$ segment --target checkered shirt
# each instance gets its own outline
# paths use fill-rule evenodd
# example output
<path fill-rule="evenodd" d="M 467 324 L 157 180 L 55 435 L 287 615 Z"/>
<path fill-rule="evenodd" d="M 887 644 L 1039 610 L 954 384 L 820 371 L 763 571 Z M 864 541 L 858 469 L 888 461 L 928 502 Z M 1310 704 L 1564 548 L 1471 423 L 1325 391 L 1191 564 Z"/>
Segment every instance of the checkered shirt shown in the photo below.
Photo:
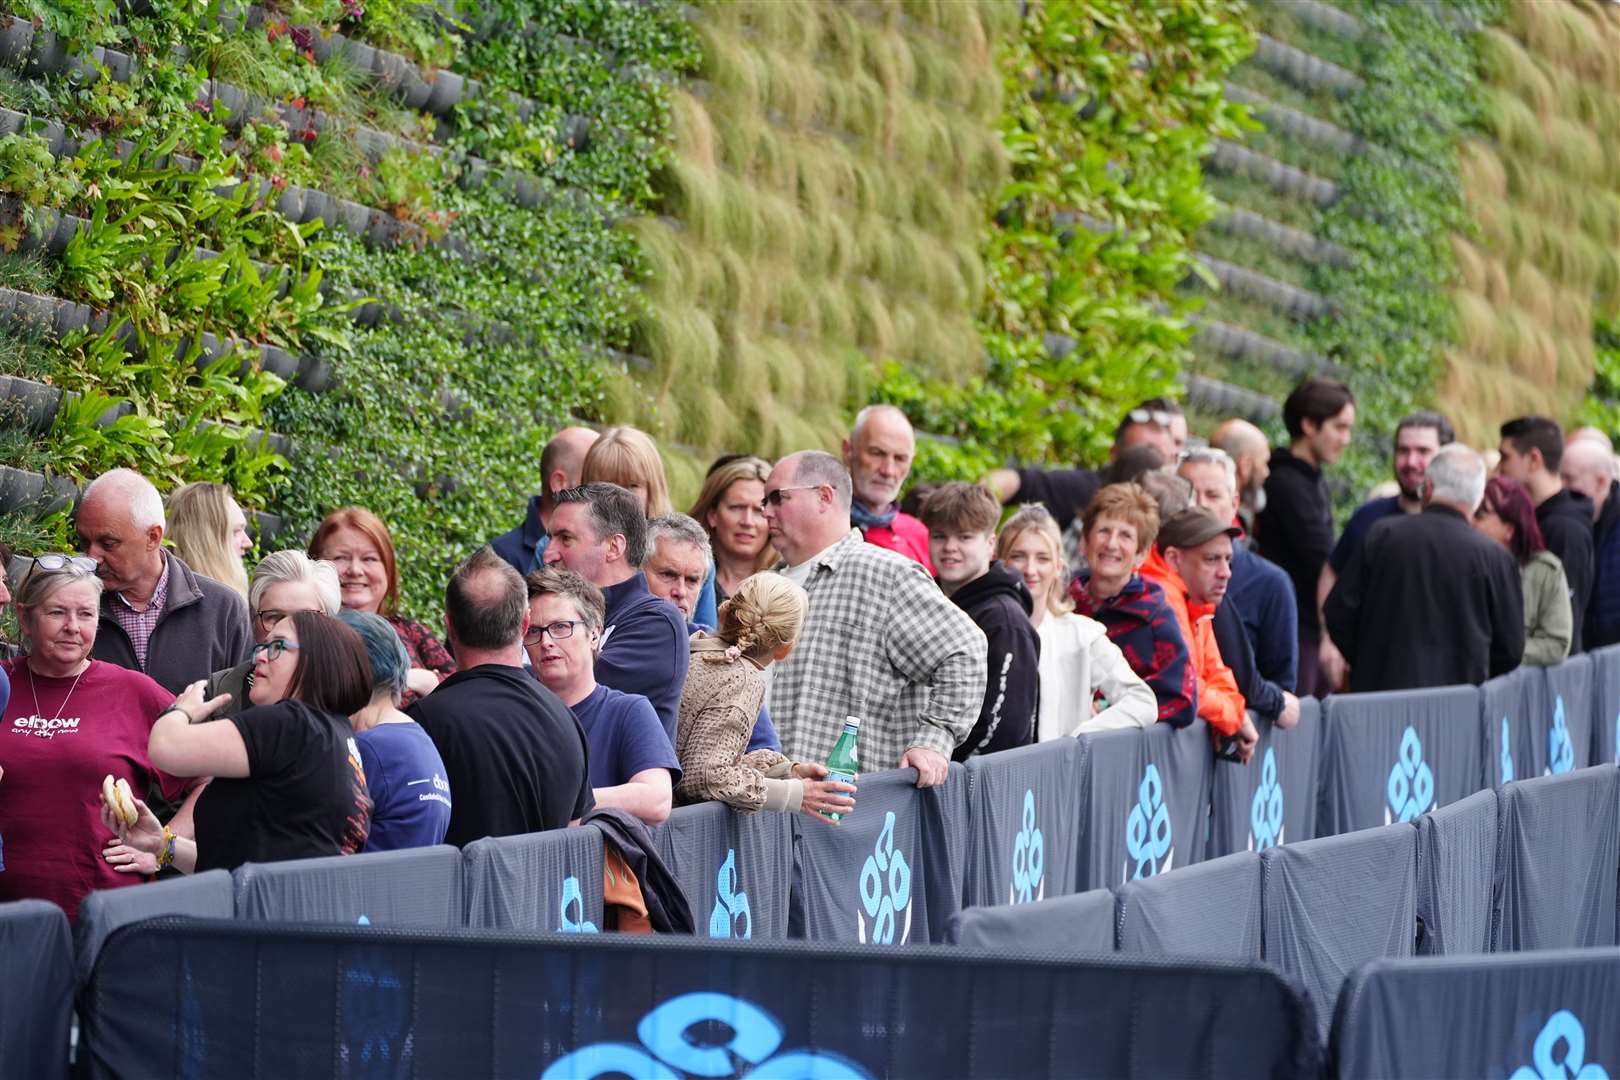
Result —
<path fill-rule="evenodd" d="M 979 627 L 938 588 L 925 569 L 909 558 L 867 543 L 859 530 L 852 532 L 814 557 L 805 586 L 810 600 L 804 629 L 789 658 L 777 664 L 769 695 L 769 709 L 785 753 L 796 761 L 825 761 L 850 714 L 862 719 L 858 753 L 863 770 L 895 768 L 908 748 L 922 746 L 948 756 L 967 737 L 979 715 L 986 688 L 987 641 Z"/>
<path fill-rule="evenodd" d="M 123 628 L 130 638 L 139 668 L 144 671 L 146 667 L 150 639 L 163 613 L 170 580 L 170 561 L 165 553 L 163 570 L 156 588 L 145 610 L 137 612 L 120 593 L 114 593 L 114 601 L 110 606 L 110 613 L 119 626 Z"/>

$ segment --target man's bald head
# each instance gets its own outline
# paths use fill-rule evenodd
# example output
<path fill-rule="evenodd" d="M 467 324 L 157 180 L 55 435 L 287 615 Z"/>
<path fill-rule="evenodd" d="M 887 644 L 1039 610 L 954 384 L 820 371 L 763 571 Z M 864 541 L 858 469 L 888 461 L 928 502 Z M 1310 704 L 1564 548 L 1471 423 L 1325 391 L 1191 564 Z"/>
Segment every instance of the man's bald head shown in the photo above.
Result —
<path fill-rule="evenodd" d="M 472 554 L 455 569 L 446 587 L 445 616 L 448 633 L 457 645 L 480 651 L 496 651 L 519 647 L 527 618 L 527 591 L 524 581 L 510 565 L 486 545 Z"/>
<path fill-rule="evenodd" d="M 1258 506 L 1263 500 L 1262 492 L 1269 473 L 1270 448 L 1264 433 L 1253 424 L 1245 420 L 1233 418 L 1220 424 L 1210 438 L 1210 446 L 1225 452 L 1235 463 L 1240 496 L 1249 506 Z"/>
<path fill-rule="evenodd" d="M 1566 445 L 1560 465 L 1560 478 L 1567 489 L 1587 496 L 1594 503 L 1594 517 L 1602 510 L 1614 478 L 1615 464 L 1613 453 L 1597 440 L 1588 438 L 1572 440 Z"/>
<path fill-rule="evenodd" d="M 598 433 L 588 428 L 574 426 L 562 429 L 546 444 L 541 455 L 542 495 L 548 500 L 555 492 L 578 486 L 581 481 L 582 469 L 584 458 L 598 437 Z"/>

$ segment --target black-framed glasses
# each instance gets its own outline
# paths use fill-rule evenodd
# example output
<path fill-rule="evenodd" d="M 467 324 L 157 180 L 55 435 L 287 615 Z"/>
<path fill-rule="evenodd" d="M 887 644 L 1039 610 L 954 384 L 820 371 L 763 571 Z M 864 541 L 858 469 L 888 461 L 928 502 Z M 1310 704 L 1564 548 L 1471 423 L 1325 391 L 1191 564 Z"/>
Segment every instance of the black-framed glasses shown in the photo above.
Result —
<path fill-rule="evenodd" d="M 254 616 L 256 626 L 264 633 L 268 634 L 275 625 L 284 619 L 289 618 L 298 612 L 272 609 L 261 609 Z M 311 612 L 314 609 L 298 609 Z"/>
<path fill-rule="evenodd" d="M 255 659 L 262 654 L 267 661 L 273 662 L 286 652 L 290 651 L 295 652 L 299 650 L 299 645 L 281 638 L 277 638 L 254 646 L 253 653 Z"/>
<path fill-rule="evenodd" d="M 803 490 L 814 490 L 824 485 L 798 485 L 778 488 L 765 493 L 762 501 L 764 506 L 779 507 L 784 500 L 784 492 Z"/>
<path fill-rule="evenodd" d="M 543 635 L 548 635 L 555 641 L 565 640 L 573 636 L 575 627 L 585 625 L 582 620 L 560 620 L 541 626 L 531 626 L 528 631 L 524 634 L 523 641 L 525 645 L 534 645 L 539 643 Z"/>
<path fill-rule="evenodd" d="M 33 574 L 37 571 L 53 572 L 68 569 L 84 574 L 96 574 L 98 567 L 97 561 L 88 556 L 70 553 L 48 553 L 35 556 L 30 559 L 28 569 L 17 586 L 17 591 L 21 592 Z"/>

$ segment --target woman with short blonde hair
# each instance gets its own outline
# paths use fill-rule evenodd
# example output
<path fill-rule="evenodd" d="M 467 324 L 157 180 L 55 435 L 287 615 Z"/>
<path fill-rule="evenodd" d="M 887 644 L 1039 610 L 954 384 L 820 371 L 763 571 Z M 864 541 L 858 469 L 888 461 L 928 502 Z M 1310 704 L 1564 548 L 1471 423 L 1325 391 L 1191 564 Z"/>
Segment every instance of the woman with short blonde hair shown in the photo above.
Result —
<path fill-rule="evenodd" d="M 176 489 L 168 500 L 166 537 L 183 563 L 198 573 L 233 588 L 245 597 L 248 590 L 248 579 L 242 559 L 254 544 L 248 533 L 245 514 L 227 486 L 206 482 L 193 482 Z"/>
<path fill-rule="evenodd" d="M 642 501 L 644 512 L 649 519 L 669 514 L 672 510 L 664 464 L 650 436 L 628 425 L 606 428 L 587 453 L 581 468 L 581 483 L 601 482 L 612 483 L 631 491 Z"/>

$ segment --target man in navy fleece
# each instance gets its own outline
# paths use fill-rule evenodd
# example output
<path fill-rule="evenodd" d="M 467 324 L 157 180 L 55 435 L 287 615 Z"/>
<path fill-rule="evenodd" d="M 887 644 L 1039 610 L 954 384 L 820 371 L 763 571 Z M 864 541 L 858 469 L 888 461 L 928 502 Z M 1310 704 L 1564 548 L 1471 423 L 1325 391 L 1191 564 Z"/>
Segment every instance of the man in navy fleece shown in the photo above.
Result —
<path fill-rule="evenodd" d="M 558 492 L 548 529 L 551 538 L 543 556 L 547 565 L 561 564 L 602 589 L 606 603 L 606 616 L 594 672 L 597 682 L 620 692 L 645 696 L 650 701 L 673 746 L 678 709 L 690 657 L 685 619 L 673 604 L 652 594 L 641 568 L 647 556 L 648 522 L 635 495 L 614 484 L 590 483 Z"/>

